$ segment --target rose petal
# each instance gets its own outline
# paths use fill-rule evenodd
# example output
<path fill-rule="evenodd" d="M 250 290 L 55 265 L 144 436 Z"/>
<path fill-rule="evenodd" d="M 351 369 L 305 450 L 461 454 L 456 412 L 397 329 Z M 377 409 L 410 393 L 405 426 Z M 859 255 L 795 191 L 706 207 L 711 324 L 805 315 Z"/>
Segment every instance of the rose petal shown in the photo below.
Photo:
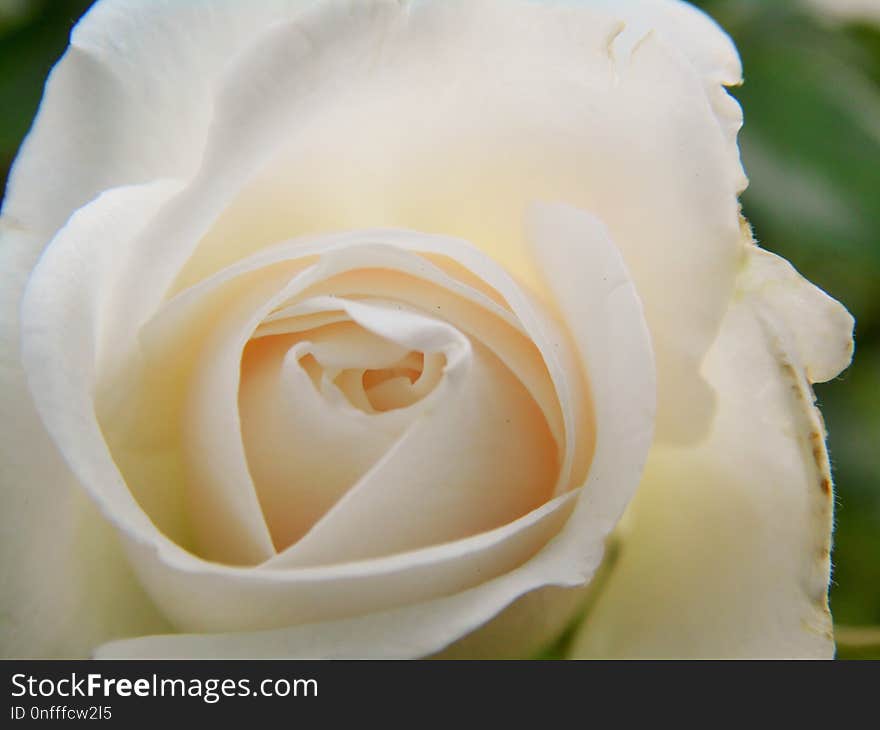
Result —
<path fill-rule="evenodd" d="M 239 397 L 242 436 L 247 453 L 248 467 L 277 549 L 281 550 L 302 537 L 375 462 L 393 446 L 408 421 L 398 418 L 386 418 L 387 414 L 368 414 L 352 405 L 331 380 L 325 384 L 336 393 L 319 390 L 299 360 L 308 353 L 314 342 L 273 337 L 259 340 L 248 346 L 242 366 L 243 377 Z"/>
<path fill-rule="evenodd" d="M 137 504 L 109 457 L 107 446 L 95 416 L 95 391 L 99 373 L 113 357 L 101 341 L 102 328 L 119 315 L 120 304 L 112 299 L 112 283 L 126 253 L 125 243 L 137 234 L 165 201 L 177 190 L 174 184 L 162 183 L 111 190 L 78 211 L 61 230 L 44 253 L 28 281 L 21 307 L 22 361 L 33 400 L 48 431 L 83 488 L 102 506 L 104 513 L 123 529 L 150 536 L 156 530 Z"/>
<path fill-rule="evenodd" d="M 517 572 L 513 579 L 497 580 L 462 593 L 399 609 L 333 622 L 309 624 L 271 631 L 212 634 L 171 634 L 141 637 L 108 643 L 98 648 L 94 657 L 101 659 L 132 658 L 319 658 L 336 659 L 365 658 L 402 659 L 427 656 L 442 648 L 451 636 L 460 636 L 474 629 L 486 615 L 488 606 L 508 605 L 525 593 L 524 601 L 530 601 L 526 586 L 540 580 L 535 571 L 545 566 L 541 564 Z M 542 599 L 553 604 L 549 612 L 546 607 L 538 620 L 529 620 L 525 631 L 508 636 L 503 652 L 525 657 L 555 634 L 570 616 L 571 600 L 569 592 L 557 589 L 558 593 L 542 592 Z M 567 612 L 554 620 L 546 614 L 557 612 L 560 595 Z"/>
<path fill-rule="evenodd" d="M 646 450 L 652 442 L 657 388 L 654 373 L 654 358 L 639 296 L 622 259 L 602 222 L 590 213 L 559 204 L 535 204 L 531 211 L 528 228 L 537 269 L 554 295 L 582 361 L 587 364 L 594 396 L 597 431 L 596 454 L 591 465 L 587 484 L 617 483 L 625 485 L 636 484 L 645 462 L 635 459 L 623 466 L 616 449 L 618 443 L 630 443 Z M 613 395 L 616 388 L 627 388 L 627 409 L 620 413 L 621 405 Z M 588 266 L 590 273 L 589 280 L 584 276 Z M 597 331 L 588 331 L 591 324 Z"/>
<path fill-rule="evenodd" d="M 334 621 L 436 599 L 477 586 L 528 563 L 562 528 L 580 491 L 574 491 L 557 498 L 512 523 L 472 537 L 419 550 L 362 561 L 325 566 L 274 569 L 270 566 L 249 569 L 195 562 L 190 555 L 169 551 L 158 560 L 150 548 L 128 542 L 130 559 L 153 599 L 179 631 L 216 632 L 253 631 L 306 623 Z M 478 617 L 489 618 L 482 613 L 501 608 L 492 604 L 472 607 Z"/>
<path fill-rule="evenodd" d="M 810 379 L 832 377 L 850 361 L 852 319 L 839 304 L 795 274 L 785 261 L 751 246 L 739 294 L 726 317 L 722 331 L 706 363 L 706 375 L 719 393 L 719 413 L 709 441 L 691 448 L 655 447 L 624 532 L 621 556 L 574 646 L 575 657 L 831 657 L 834 649 L 827 599 L 833 497 L 821 418 L 813 405 Z"/>
<path fill-rule="evenodd" d="M 608 6 L 618 8 L 626 17 L 626 26 L 613 43 L 615 53 L 628 50 L 652 29 L 659 33 L 665 43 L 688 58 L 703 81 L 706 96 L 716 116 L 726 144 L 731 169 L 736 170 L 738 192 L 744 191 L 748 183 L 741 163 L 737 135 L 743 124 L 742 108 L 724 87 L 742 84 L 742 65 L 734 43 L 724 30 L 708 15 L 689 3 L 676 0 L 598 0 Z"/>
<path fill-rule="evenodd" d="M 804 280 L 788 261 L 766 250 L 751 245 L 748 250 L 747 265 L 741 274 L 741 288 L 760 292 L 763 305 L 770 308 L 777 319 L 779 328 L 791 338 L 790 346 L 804 369 L 804 375 L 810 383 L 829 381 L 835 377 L 849 365 L 853 352 L 853 318 L 837 301 Z"/>
<path fill-rule="evenodd" d="M 237 0 L 103 0 L 93 6 L 72 31 L 70 47 L 51 73 L 37 117 L 12 170 L 2 212 L 42 236 L 39 249 L 76 209 L 109 188 L 171 177 L 188 178 L 198 166 L 212 116 L 216 89 L 228 63 L 264 29 L 278 21 L 291 18 L 308 3 L 297 0 L 261 0 L 244 5 Z"/>
<path fill-rule="evenodd" d="M 39 252 L 39 239 L 3 219 L 0 223 L 0 410 L 5 415 L 0 440 L 0 513 L 5 516 L 0 533 L 0 553 L 3 557 L 3 588 L 0 592 L 0 644 L 4 656 L 46 658 L 87 656 L 95 645 L 116 637 L 167 630 L 167 623 L 160 617 L 134 577 L 118 541 L 115 531 L 88 499 L 56 449 L 33 405 L 20 361 L 19 332 L 19 304 L 26 280 Z"/>
<path fill-rule="evenodd" d="M 690 3 L 678 0 L 597 0 L 610 6 L 619 7 L 627 16 L 627 22 L 656 28 L 666 38 L 690 59 L 707 84 L 722 85 L 736 85 L 742 82 L 742 66 L 734 43 L 725 31 L 707 14 Z M 585 0 L 593 4 L 596 0 Z"/>

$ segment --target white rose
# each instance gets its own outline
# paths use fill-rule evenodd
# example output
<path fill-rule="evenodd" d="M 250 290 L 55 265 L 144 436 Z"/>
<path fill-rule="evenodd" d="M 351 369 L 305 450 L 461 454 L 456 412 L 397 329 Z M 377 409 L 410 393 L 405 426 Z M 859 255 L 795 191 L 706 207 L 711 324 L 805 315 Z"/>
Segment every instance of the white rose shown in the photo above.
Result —
<path fill-rule="evenodd" d="M 686 4 L 654 0 L 528 3 L 496 0 L 381 2 L 101 0 L 75 29 L 12 173 L 2 217 L 2 648 L 5 655 L 194 656 L 523 656 L 539 651 L 582 611 L 588 593 L 591 607 L 573 645 L 573 656 L 831 656 L 833 647 L 827 601 L 832 494 L 822 425 L 809 384 L 834 377 L 850 359 L 852 320 L 843 308 L 753 242 L 736 202 L 746 183 L 736 142 L 741 110 L 723 88 L 740 80 L 740 63 L 731 42 L 711 21 Z M 614 530 L 615 557 L 602 560 Z"/>

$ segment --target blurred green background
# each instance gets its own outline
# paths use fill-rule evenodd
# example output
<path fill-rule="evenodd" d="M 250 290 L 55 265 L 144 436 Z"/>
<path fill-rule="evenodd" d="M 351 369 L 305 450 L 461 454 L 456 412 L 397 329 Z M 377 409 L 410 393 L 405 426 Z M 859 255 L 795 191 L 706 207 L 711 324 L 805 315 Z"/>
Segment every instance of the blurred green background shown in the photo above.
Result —
<path fill-rule="evenodd" d="M 697 3 L 717 19 L 735 39 L 744 60 L 746 85 L 733 91 L 744 107 L 746 123 L 740 142 L 751 185 L 744 197 L 744 209 L 763 245 L 787 258 L 808 278 L 845 303 L 857 319 L 857 353 L 853 366 L 836 381 L 816 387 L 829 431 L 837 494 L 832 610 L 838 627 L 839 657 L 880 657 L 880 636 L 859 627 L 880 626 L 880 234 L 880 0 L 876 23 L 828 18 L 792 0 L 705 0 Z M 37 108 L 46 74 L 65 48 L 71 26 L 90 4 L 91 0 L 0 0 L 0 180 L 4 186 L 8 169 Z"/>

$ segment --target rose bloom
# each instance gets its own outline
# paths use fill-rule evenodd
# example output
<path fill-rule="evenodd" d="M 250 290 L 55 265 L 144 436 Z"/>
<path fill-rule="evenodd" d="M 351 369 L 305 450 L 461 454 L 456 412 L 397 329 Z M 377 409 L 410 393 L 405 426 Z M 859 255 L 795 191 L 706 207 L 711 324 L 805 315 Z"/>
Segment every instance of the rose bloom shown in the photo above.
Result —
<path fill-rule="evenodd" d="M 737 203 L 746 183 L 736 139 L 743 115 L 724 87 L 740 83 L 741 65 L 729 37 L 698 10 L 674 0 L 530 2 L 515 0 L 378 1 L 100 0 L 74 30 L 13 169 L 2 213 L 2 651 L 11 656 L 186 657 L 526 657 L 540 653 L 571 626 L 571 657 L 831 657 L 834 647 L 827 597 L 833 496 L 824 432 L 810 384 L 835 377 L 851 359 L 853 322 L 845 309 L 756 243 Z"/>

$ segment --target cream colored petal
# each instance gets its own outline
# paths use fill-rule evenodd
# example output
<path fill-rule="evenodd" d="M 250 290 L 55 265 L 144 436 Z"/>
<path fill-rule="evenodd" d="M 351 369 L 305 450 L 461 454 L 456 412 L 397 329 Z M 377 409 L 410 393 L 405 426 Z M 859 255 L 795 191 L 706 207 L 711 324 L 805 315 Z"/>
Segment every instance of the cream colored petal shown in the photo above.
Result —
<path fill-rule="evenodd" d="M 273 337 L 250 344 L 241 367 L 244 375 L 239 396 L 242 435 L 247 453 L 248 465 L 276 547 L 282 549 L 301 537 L 359 480 L 397 441 L 408 419 L 386 418 L 387 414 L 369 414 L 359 409 L 337 391 L 336 398 L 319 390 L 299 360 L 309 354 L 310 341 L 292 343 L 286 338 Z"/>
<path fill-rule="evenodd" d="M 657 33 L 664 44 L 672 51 L 682 53 L 692 64 L 697 74 L 703 81 L 706 97 L 715 114 L 726 144 L 731 168 L 737 171 L 737 187 L 740 193 L 746 188 L 748 182 L 741 164 L 737 135 L 743 124 L 742 110 L 735 98 L 728 93 L 725 87 L 740 85 L 742 81 L 742 65 L 733 41 L 713 19 L 690 3 L 676 0 L 598 0 L 607 6 L 619 9 L 626 17 L 626 26 L 611 46 L 614 53 L 627 52 L 648 31 Z M 585 0 L 590 4 L 597 0 Z"/>
<path fill-rule="evenodd" d="M 812 383 L 830 381 L 849 365 L 853 352 L 852 332 L 853 322 L 851 315 L 835 299 L 804 280 L 787 260 L 756 246 L 750 246 L 739 288 L 758 294 L 764 306 L 770 309 L 778 320 L 780 329 L 788 334 L 793 355 L 803 365 L 805 377 Z"/>
<path fill-rule="evenodd" d="M 742 81 L 742 65 L 732 39 L 727 34 L 711 17 L 690 3 L 679 0 L 607 0 L 606 4 L 621 7 L 628 16 L 628 22 L 654 28 L 685 54 L 708 84 L 723 85 L 736 85 Z M 602 2 L 602 0 L 586 0 L 586 2 Z"/>
<path fill-rule="evenodd" d="M 2 213 L 40 235 L 39 249 L 75 210 L 106 189 L 169 177 L 187 179 L 198 166 L 214 111 L 214 95 L 230 60 L 272 24 L 294 16 L 310 3 L 306 0 L 257 0 L 244 5 L 237 0 L 102 0 L 96 3 L 72 31 L 70 47 L 51 73 L 36 120 L 11 173 Z"/>
<path fill-rule="evenodd" d="M 76 213 L 48 247 L 30 277 L 23 297 L 21 316 L 22 360 L 32 397 L 44 424 L 79 482 L 117 525 L 136 534 L 151 535 L 156 530 L 140 509 L 111 460 L 95 415 L 94 398 L 101 361 L 112 359 L 100 339 L 108 321 L 119 315 L 119 302 L 113 300 L 111 283 L 126 254 L 125 242 L 136 235 L 156 211 L 177 190 L 175 185 L 159 183 L 109 191 Z"/>
<path fill-rule="evenodd" d="M 243 353 L 247 343 L 259 324 L 286 296 L 288 271 L 284 269 L 269 278 L 266 285 L 231 298 L 227 307 L 213 310 L 206 342 L 197 355 L 188 378 L 181 415 L 181 436 L 184 459 L 187 466 L 187 482 L 190 513 L 201 555 L 217 562 L 248 565 L 262 562 L 275 554 L 272 538 L 249 470 L 241 432 L 239 400 Z M 191 336 L 192 327 L 185 325 L 169 335 L 174 340 Z"/>
<path fill-rule="evenodd" d="M 634 456 L 652 443 L 657 387 L 654 371 L 654 358 L 638 293 L 621 257 L 602 222 L 590 213 L 559 204 L 536 204 L 531 210 L 528 229 L 537 270 L 554 293 L 555 301 L 589 375 L 595 405 L 596 453 L 590 468 L 587 484 L 616 485 L 600 487 L 616 493 L 624 507 L 632 494 L 621 495 L 622 485 L 636 484 L 644 463 L 636 457 L 623 464 L 617 450 L 620 444 L 634 445 Z M 619 387 L 628 390 L 624 404 L 616 398 Z"/>
<path fill-rule="evenodd" d="M 655 447 L 624 531 L 621 556 L 593 611 L 588 615 L 573 651 L 577 657 L 831 657 L 834 649 L 827 599 L 833 497 L 821 418 L 813 403 L 811 380 L 834 377 L 852 355 L 852 319 L 840 305 L 801 278 L 782 260 L 750 245 L 739 291 L 704 368 L 719 396 L 719 413 L 708 442 L 689 448 Z"/>
<path fill-rule="evenodd" d="M 287 569 L 243 569 L 193 561 L 190 556 L 169 553 L 158 560 L 149 547 L 143 548 L 129 541 L 127 551 L 137 572 L 152 598 L 178 631 L 199 633 L 253 631 L 320 622 L 329 624 L 324 638 L 330 645 L 336 641 L 332 625 L 335 621 L 438 599 L 490 582 L 494 576 L 504 576 L 528 563 L 564 527 L 579 493 L 575 491 L 557 498 L 509 525 L 466 539 L 386 557 L 336 565 Z M 476 626 L 501 608 L 494 593 L 488 593 L 485 602 L 469 605 Z M 427 640 L 439 646 L 457 638 L 454 625 L 446 625 L 440 615 Z M 540 586 L 545 578 L 553 582 L 557 572 L 537 569 L 528 573 L 528 583 Z M 556 567 L 564 573 L 568 568 L 561 559 Z M 381 653 L 382 647 L 377 643 L 373 651 Z"/>
<path fill-rule="evenodd" d="M 4 416 L 0 436 L 0 554 L 2 558 L 3 587 L 0 591 L 0 656 L 15 658 L 82 658 L 89 654 L 94 646 L 112 638 L 167 630 L 167 624 L 159 615 L 132 574 L 113 529 L 90 502 L 53 443 L 35 409 L 20 361 L 19 332 L 20 297 L 39 250 L 39 241 L 4 218 L 0 223 L 0 411 Z"/>
<path fill-rule="evenodd" d="M 583 599 L 583 589 L 550 587 L 528 593 L 516 600 L 494 620 L 472 633 L 468 633 L 474 626 L 474 606 L 485 600 L 490 592 L 481 588 L 419 605 L 326 624 L 310 624 L 277 631 L 189 635 L 160 635 L 113 642 L 99 647 L 95 653 L 97 659 L 140 658 L 289 658 L 293 657 L 342 659 L 358 658 L 406 659 L 434 655 L 438 645 L 436 634 L 467 634 L 465 639 L 439 657 L 455 659 L 484 658 L 488 659 L 529 657 L 544 648 L 567 624 Z M 507 600 L 516 595 L 515 588 L 506 594 Z M 492 586 L 497 597 L 502 586 Z M 508 589 L 517 584 L 507 581 Z"/>

